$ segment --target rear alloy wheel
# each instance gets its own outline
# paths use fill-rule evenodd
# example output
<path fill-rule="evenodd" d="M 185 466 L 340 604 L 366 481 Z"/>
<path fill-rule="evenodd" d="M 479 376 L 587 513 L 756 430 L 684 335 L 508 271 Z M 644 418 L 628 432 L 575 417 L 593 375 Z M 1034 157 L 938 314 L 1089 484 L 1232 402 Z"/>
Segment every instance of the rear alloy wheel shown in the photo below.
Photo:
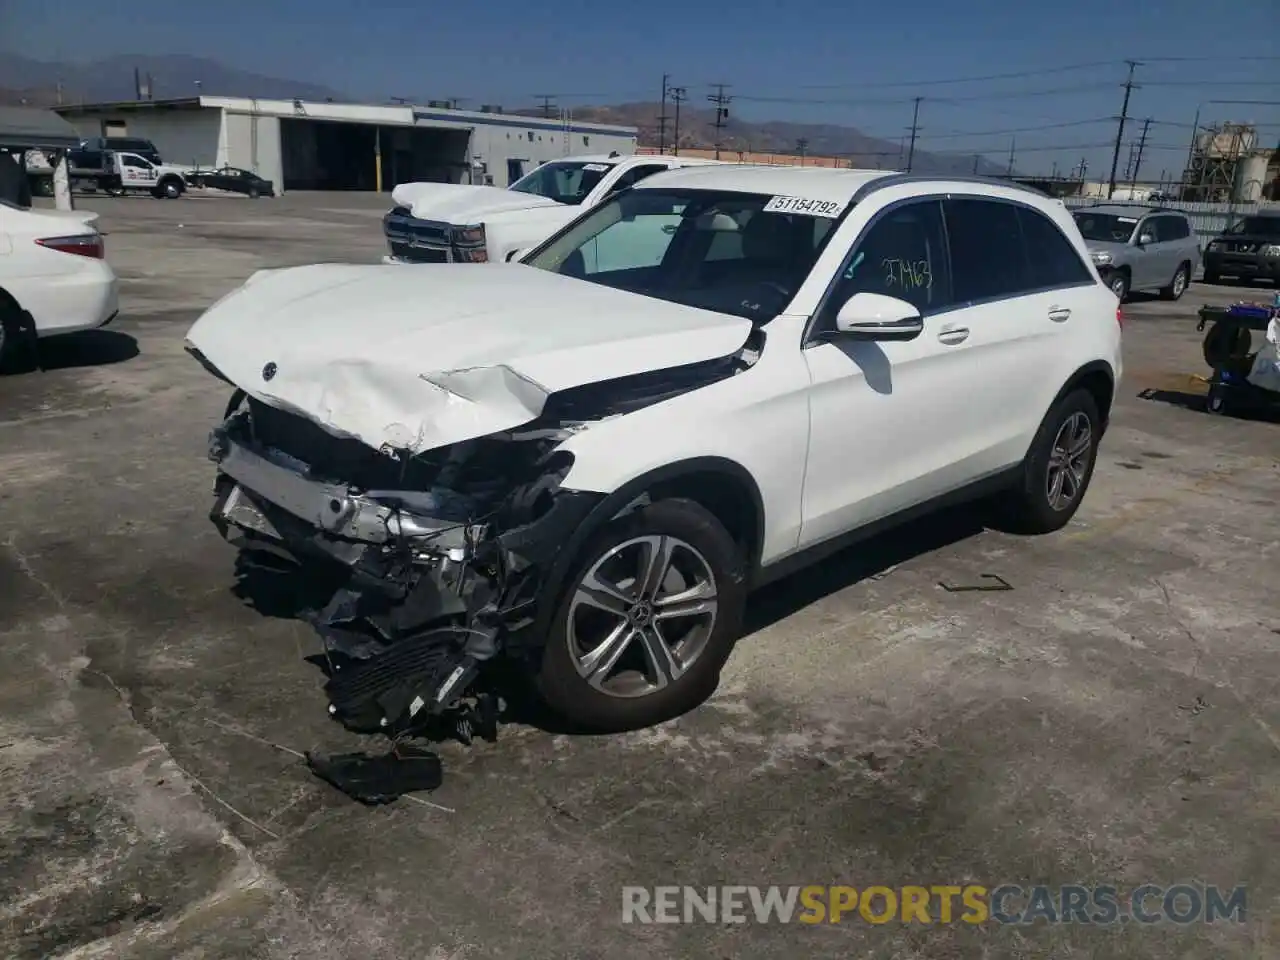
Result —
<path fill-rule="evenodd" d="M 1010 529 L 1018 533 L 1041 534 L 1058 531 L 1071 520 L 1081 503 L 1092 477 L 1101 431 L 1101 418 L 1095 401 L 1090 393 L 1080 388 L 1063 398 L 1044 419 L 1024 462 L 1022 481 L 997 503 Z"/>
<path fill-rule="evenodd" d="M 1181 264 L 1167 287 L 1161 290 L 1161 298 L 1170 301 L 1176 301 L 1181 298 L 1187 287 L 1189 279 L 1189 267 L 1185 264 Z"/>
<path fill-rule="evenodd" d="M 584 728 L 604 732 L 643 728 L 670 719 L 695 707 L 712 692 L 741 626 L 746 591 L 736 544 L 718 520 L 701 506 L 689 500 L 666 500 L 655 503 L 608 525 L 591 543 L 570 581 L 552 622 L 537 683 L 544 700 L 556 712 Z"/>
<path fill-rule="evenodd" d="M 251 199 L 258 199 L 260 196 L 260 190 L 255 186 L 249 188 L 248 193 L 248 197 Z"/>

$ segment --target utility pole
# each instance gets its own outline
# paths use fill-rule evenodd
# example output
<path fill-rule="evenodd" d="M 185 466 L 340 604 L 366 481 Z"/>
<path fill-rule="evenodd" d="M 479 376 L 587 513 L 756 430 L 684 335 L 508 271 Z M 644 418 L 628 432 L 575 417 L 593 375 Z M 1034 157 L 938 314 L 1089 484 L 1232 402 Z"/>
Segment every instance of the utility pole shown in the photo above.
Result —
<path fill-rule="evenodd" d="M 715 130 L 715 159 L 719 160 L 722 144 L 722 131 L 729 118 L 728 105 L 731 101 L 731 97 L 727 96 L 724 91 L 728 85 L 724 84 L 713 84 L 717 92 L 713 95 L 709 95 L 707 99 L 715 106 L 715 117 L 713 126 Z"/>
<path fill-rule="evenodd" d="M 679 145 L 680 123 L 681 104 L 687 99 L 687 92 L 685 87 L 681 86 L 671 88 L 669 92 L 670 97 L 675 106 L 674 121 L 673 144 L 673 155 L 679 155 Z"/>
<path fill-rule="evenodd" d="M 978 154 L 973 154 L 973 163 L 972 172 L 975 177 L 978 173 L 980 158 Z"/>
<path fill-rule="evenodd" d="M 920 104 L 923 98 L 919 96 L 913 98 L 913 120 L 910 128 L 910 142 L 908 150 L 906 166 L 906 172 L 910 173 L 912 169 L 916 140 L 919 129 L 918 122 Z"/>
<path fill-rule="evenodd" d="M 1007 171 L 1007 176 L 1012 176 L 1014 168 L 1016 141 L 1016 137 L 1011 137 L 1011 141 L 1009 155 Z"/>
<path fill-rule="evenodd" d="M 800 165 L 803 166 L 807 148 L 809 141 L 807 138 L 799 138 L 796 142 L 796 146 L 800 161 Z"/>
<path fill-rule="evenodd" d="M 666 108 L 668 96 L 668 85 L 669 75 L 664 73 L 662 77 L 661 100 L 660 112 L 657 118 L 658 126 L 658 151 L 660 155 L 665 154 L 665 143 L 666 123 L 668 118 L 666 114 Z"/>
<path fill-rule="evenodd" d="M 1143 129 L 1136 147 L 1136 152 L 1130 184 L 1131 189 L 1135 188 L 1138 181 L 1143 155 L 1148 134 L 1149 127 L 1152 122 L 1151 118 L 1147 118 L 1144 122 Z"/>
<path fill-rule="evenodd" d="M 559 114 L 559 108 L 554 103 L 554 95 L 536 95 L 535 98 L 541 101 L 542 116 L 549 119 Z"/>
<path fill-rule="evenodd" d="M 1198 134 L 1201 105 L 1198 105 L 1193 122 L 1193 127 L 1188 150 L 1186 162 L 1181 180 L 1181 188 L 1179 192 L 1179 199 L 1186 199 L 1185 195 L 1190 185 L 1191 172 Z"/>
<path fill-rule="evenodd" d="M 1136 86 L 1133 81 L 1135 69 L 1141 63 L 1131 60 L 1127 60 L 1128 74 L 1124 87 L 1124 94 L 1118 128 L 1115 140 L 1108 189 L 1108 199 L 1112 198 L 1115 190 L 1119 155 L 1125 127 L 1128 116 L 1128 108 L 1132 91 Z"/>

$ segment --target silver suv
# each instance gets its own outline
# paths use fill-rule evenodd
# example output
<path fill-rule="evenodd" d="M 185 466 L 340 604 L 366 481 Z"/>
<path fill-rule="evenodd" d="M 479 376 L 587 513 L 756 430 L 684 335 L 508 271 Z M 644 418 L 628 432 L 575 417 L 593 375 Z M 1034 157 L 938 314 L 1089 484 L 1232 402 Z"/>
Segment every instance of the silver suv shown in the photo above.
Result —
<path fill-rule="evenodd" d="M 1073 214 L 1094 263 L 1103 279 L 1122 302 L 1131 291 L 1154 292 L 1169 300 L 1179 299 L 1189 283 L 1195 265 L 1201 258 L 1200 246 L 1194 230 L 1185 214 L 1172 209 L 1128 204 L 1101 204 L 1077 210 Z"/>

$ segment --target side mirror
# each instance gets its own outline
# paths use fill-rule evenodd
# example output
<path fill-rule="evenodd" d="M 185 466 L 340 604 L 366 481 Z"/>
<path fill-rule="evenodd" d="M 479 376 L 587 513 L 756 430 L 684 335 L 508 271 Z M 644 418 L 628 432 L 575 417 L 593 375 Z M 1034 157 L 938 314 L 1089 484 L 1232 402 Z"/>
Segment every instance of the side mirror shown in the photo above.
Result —
<path fill-rule="evenodd" d="M 1154 235 L 1147 233 L 1143 233 L 1139 237 L 1137 242 L 1138 246 L 1144 246 L 1155 243 L 1155 239 Z"/>
<path fill-rule="evenodd" d="M 916 307 L 904 300 L 876 293 L 861 292 L 855 294 L 839 309 L 835 321 L 836 332 L 854 339 L 880 341 L 907 341 L 915 339 L 923 332 L 924 321 Z"/>

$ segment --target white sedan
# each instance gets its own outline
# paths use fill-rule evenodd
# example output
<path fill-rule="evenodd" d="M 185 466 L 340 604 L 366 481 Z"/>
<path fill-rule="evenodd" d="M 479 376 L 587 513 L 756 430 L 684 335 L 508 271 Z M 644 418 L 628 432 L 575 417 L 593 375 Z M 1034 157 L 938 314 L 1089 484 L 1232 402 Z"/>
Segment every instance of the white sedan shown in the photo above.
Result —
<path fill-rule="evenodd" d="M 24 340 L 31 336 L 43 337 L 101 327 L 114 318 L 118 310 L 118 280 L 104 257 L 104 238 L 94 225 L 99 215 L 80 211 L 40 210 L 21 208 L 0 201 L 0 371 L 21 352 Z"/>

